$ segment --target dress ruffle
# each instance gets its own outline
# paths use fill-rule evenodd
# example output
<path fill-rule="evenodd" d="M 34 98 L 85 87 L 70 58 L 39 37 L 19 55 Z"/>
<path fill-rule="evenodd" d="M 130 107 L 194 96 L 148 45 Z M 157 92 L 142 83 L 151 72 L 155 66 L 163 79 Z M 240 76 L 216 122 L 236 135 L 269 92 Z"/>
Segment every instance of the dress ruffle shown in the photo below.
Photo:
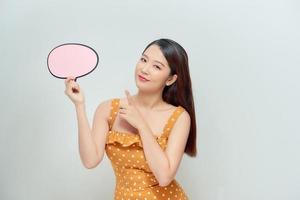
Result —
<path fill-rule="evenodd" d="M 137 146 L 143 147 L 141 141 L 139 137 L 141 136 L 132 134 L 127 133 L 123 133 L 114 131 L 109 131 L 108 136 L 106 143 L 107 144 L 111 144 L 118 143 L 125 147 L 130 146 L 134 144 L 139 145 Z"/>
<path fill-rule="evenodd" d="M 133 145 L 139 146 L 139 147 L 143 148 L 143 147 L 140 136 L 137 134 L 125 133 L 114 131 L 109 131 L 108 134 L 106 144 L 114 144 L 118 143 L 122 145 L 123 147 L 127 147 Z M 163 137 L 157 137 L 156 139 L 159 145 L 164 149 L 165 149 L 167 142 L 167 138 Z"/>

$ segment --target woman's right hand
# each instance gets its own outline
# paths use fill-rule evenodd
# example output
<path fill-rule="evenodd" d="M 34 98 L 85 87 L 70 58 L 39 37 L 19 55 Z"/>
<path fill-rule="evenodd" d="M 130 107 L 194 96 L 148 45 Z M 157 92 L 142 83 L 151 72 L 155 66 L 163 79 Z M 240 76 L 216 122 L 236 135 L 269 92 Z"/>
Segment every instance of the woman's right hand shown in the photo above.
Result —
<path fill-rule="evenodd" d="M 66 86 L 65 90 L 65 94 L 69 97 L 74 104 L 75 105 L 84 104 L 85 102 L 85 100 L 84 95 L 82 90 L 79 86 L 79 84 L 74 81 L 76 79 L 73 77 L 68 77 L 65 81 L 65 86 Z"/>

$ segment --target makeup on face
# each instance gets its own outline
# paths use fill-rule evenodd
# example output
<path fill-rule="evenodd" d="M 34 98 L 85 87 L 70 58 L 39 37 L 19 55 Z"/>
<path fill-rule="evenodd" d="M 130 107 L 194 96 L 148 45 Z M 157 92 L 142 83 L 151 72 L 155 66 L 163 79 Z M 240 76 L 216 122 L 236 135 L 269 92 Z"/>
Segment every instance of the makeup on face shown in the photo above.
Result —
<path fill-rule="evenodd" d="M 143 82 L 148 82 L 149 80 L 142 76 L 143 75 L 138 75 L 139 80 Z"/>

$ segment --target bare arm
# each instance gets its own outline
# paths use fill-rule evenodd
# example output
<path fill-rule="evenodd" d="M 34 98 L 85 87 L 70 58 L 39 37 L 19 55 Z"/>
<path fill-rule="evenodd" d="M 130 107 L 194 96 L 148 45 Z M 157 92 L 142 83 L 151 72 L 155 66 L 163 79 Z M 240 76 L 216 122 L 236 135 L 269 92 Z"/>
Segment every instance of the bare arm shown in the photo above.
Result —
<path fill-rule="evenodd" d="M 107 134 L 109 127 L 108 129 L 107 117 L 109 113 L 109 105 L 110 101 L 103 101 L 97 108 L 94 115 L 92 130 L 90 127 L 86 115 L 85 106 L 81 105 L 76 106 L 76 110 L 78 123 L 79 150 L 81 159 L 85 167 L 90 169 L 96 167 L 102 160 L 104 155 L 105 147 L 105 143 Z"/>
<path fill-rule="evenodd" d="M 108 125 L 107 120 L 110 111 L 109 100 L 102 102 L 97 108 L 94 115 L 93 125 L 91 129 L 88 121 L 85 108 L 85 104 L 83 92 L 77 83 L 70 78 L 65 80 L 66 88 L 65 93 L 71 99 L 75 106 L 77 119 L 78 129 L 78 139 L 79 151 L 80 157 L 82 162 L 85 167 L 90 169 L 96 167 L 100 163 L 103 158 L 105 146 L 106 137 L 108 130 Z"/>
<path fill-rule="evenodd" d="M 151 129 L 147 126 L 143 125 L 142 127 L 139 127 L 139 131 L 143 144 L 145 156 L 151 170 L 158 181 L 160 186 L 165 186 L 169 184 L 173 180 L 175 176 L 181 160 L 183 155 L 189 132 L 190 128 L 190 116 L 185 110 L 178 118 L 171 132 L 169 137 L 167 146 L 165 151 L 160 147 L 156 140 L 153 136 Z"/>
<path fill-rule="evenodd" d="M 185 110 L 181 113 L 170 132 L 166 149 L 162 149 L 160 145 L 157 142 L 150 127 L 141 114 L 138 110 L 133 99 L 128 91 L 125 91 L 127 98 L 128 104 L 121 104 L 119 113 L 121 117 L 128 121 L 132 125 L 137 128 L 142 141 L 145 156 L 149 166 L 154 175 L 158 181 L 160 186 L 165 186 L 169 184 L 174 178 L 178 168 L 183 155 L 188 137 L 190 131 L 190 127 L 191 121 L 189 113 Z"/>
<path fill-rule="evenodd" d="M 89 123 L 86 116 L 85 105 L 77 105 L 76 108 L 78 127 L 78 140 L 80 157 L 84 166 L 89 169 L 96 167 L 102 160 L 104 155 L 105 147 L 106 136 L 108 131 L 107 117 L 109 113 L 109 105 L 108 105 L 110 101 L 105 101 L 98 106 L 95 112 L 94 117 L 92 129 L 90 128 Z"/>

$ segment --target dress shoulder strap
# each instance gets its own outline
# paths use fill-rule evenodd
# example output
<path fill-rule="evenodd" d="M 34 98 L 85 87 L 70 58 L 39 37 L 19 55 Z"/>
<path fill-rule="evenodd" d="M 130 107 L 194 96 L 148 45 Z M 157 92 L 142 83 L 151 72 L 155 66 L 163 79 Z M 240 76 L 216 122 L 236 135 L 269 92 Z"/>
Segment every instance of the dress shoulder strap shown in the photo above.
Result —
<path fill-rule="evenodd" d="M 184 110 L 184 108 L 180 106 L 178 106 L 171 115 L 168 120 L 164 127 L 162 136 L 160 137 L 165 137 L 166 139 L 169 135 L 175 123 L 179 116 Z"/>
<path fill-rule="evenodd" d="M 110 131 L 112 127 L 116 117 L 117 113 L 119 109 L 119 105 L 120 99 L 118 98 L 114 98 L 113 100 L 112 98 L 111 105 L 110 113 L 109 122 L 109 129 Z"/>

